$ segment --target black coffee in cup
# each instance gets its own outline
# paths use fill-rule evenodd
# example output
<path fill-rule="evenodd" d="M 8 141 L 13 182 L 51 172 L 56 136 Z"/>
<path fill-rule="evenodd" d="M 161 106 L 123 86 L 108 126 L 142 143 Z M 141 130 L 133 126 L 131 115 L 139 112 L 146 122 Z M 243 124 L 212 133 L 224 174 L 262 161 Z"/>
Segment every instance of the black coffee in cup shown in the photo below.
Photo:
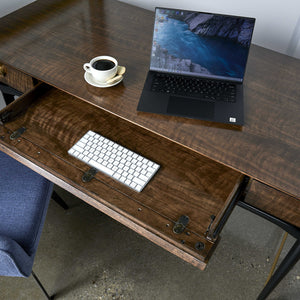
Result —
<path fill-rule="evenodd" d="M 100 59 L 102 60 L 98 60 L 93 63 L 92 66 L 95 69 L 103 71 L 108 70 L 109 70 L 115 67 L 115 63 L 113 61 L 105 59 Z"/>

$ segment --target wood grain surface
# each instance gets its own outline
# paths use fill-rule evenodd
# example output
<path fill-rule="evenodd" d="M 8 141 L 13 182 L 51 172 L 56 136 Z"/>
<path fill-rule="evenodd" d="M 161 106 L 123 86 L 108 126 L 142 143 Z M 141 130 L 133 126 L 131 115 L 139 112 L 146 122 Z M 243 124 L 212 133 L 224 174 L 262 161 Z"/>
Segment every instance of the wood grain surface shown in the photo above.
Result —
<path fill-rule="evenodd" d="M 299 200 L 286 194 L 272 188 L 264 184 L 258 182 L 254 180 L 251 185 L 251 187 L 245 199 L 245 202 L 265 212 L 274 216 L 299 228 L 300 228 L 300 209 Z"/>
<path fill-rule="evenodd" d="M 34 77 L 106 110 L 118 116 L 194 150 L 201 154 L 250 176 L 251 177 L 296 197 L 300 198 L 300 157 L 299 153 L 300 135 L 299 115 L 300 109 L 300 62 L 296 59 L 253 45 L 251 46 L 244 86 L 245 110 L 245 126 L 237 127 L 196 120 L 145 113 L 138 113 L 136 109 L 149 66 L 150 51 L 154 18 L 153 12 L 111 0 L 96 1 L 74 0 L 63 1 L 53 0 L 34 1 L 34 3 L 0 20 L 0 60 Z M 83 78 L 84 73 L 82 65 L 98 55 L 110 55 L 116 57 L 121 65 L 126 66 L 127 70 L 123 82 L 113 88 L 101 89 L 88 85 Z"/>
<path fill-rule="evenodd" d="M 28 91 L 34 87 L 34 81 L 32 77 L 26 74 L 8 66 L 0 64 L 0 82 L 1 82 L 23 93 Z"/>
<path fill-rule="evenodd" d="M 145 129 L 59 90 L 40 83 L 34 90 L 24 95 L 4 109 L 0 116 L 11 114 L 0 127 L 0 150 L 4 151 L 89 203 L 173 253 L 203 269 L 214 248 L 215 241 L 206 240 L 208 226 L 215 228 L 218 224 L 242 179 L 241 174 L 159 135 L 149 132 Z M 67 150 L 90 129 L 152 160 L 162 166 L 144 189 L 142 193 L 138 193 L 100 172 L 96 174 L 95 179 L 88 183 L 82 182 L 81 177 L 89 168 L 86 164 L 68 155 Z M 184 233 L 175 235 L 172 228 L 182 215 L 188 216 L 190 221 Z M 26 130 L 19 139 L 11 140 L 10 134 L 23 126 Z M 204 249 L 198 250 L 194 247 L 199 242 L 203 243 Z M 215 221 L 211 224 L 211 215 L 215 216 Z"/>

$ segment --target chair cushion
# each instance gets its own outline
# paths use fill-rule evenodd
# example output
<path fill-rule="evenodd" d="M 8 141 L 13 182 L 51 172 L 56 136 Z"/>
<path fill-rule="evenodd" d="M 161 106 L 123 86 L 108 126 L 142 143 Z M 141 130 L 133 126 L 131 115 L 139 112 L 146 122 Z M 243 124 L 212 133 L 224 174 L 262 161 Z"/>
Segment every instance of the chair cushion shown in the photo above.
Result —
<path fill-rule="evenodd" d="M 18 162 L 7 155 L 0 151 L 0 235 L 8 237 L 12 239 L 16 242 L 25 250 L 28 255 L 33 257 L 36 251 L 47 210 L 53 187 L 52 183 L 38 174 Z"/>

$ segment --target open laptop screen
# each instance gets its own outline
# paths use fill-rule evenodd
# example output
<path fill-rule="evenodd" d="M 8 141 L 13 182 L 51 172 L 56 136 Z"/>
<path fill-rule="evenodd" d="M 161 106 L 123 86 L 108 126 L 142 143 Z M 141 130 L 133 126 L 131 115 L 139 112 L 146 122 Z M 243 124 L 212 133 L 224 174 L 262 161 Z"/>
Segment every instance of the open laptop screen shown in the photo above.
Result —
<path fill-rule="evenodd" d="M 239 82 L 243 81 L 248 54 L 254 27 L 255 19 L 250 18 L 206 13 L 172 9 L 160 8 L 156 8 L 154 31 L 150 67 L 151 70 L 189 75 L 222 79 L 228 79 Z"/>

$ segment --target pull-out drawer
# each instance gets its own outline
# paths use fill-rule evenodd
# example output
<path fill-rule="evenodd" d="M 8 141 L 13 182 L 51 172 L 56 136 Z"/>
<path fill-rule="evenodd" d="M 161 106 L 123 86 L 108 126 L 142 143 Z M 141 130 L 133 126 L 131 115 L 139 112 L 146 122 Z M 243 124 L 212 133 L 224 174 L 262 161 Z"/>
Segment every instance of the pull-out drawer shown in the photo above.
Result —
<path fill-rule="evenodd" d="M 1 82 L 23 93 L 28 91 L 31 90 L 34 86 L 34 79 L 30 76 L 26 74 L 8 66 L 0 63 L 0 82 Z"/>
<path fill-rule="evenodd" d="M 165 138 L 61 91 L 40 83 L 33 91 L 24 95 L 0 112 L 0 149 L 72 193 L 160 246 L 198 267 L 204 269 L 218 239 L 219 229 L 223 222 L 222 217 L 228 213 L 228 208 L 240 187 L 243 178 L 241 174 Z M 148 158 L 162 166 L 141 193 L 136 192 L 100 172 L 89 182 L 82 182 L 82 176 L 90 167 L 67 154 L 67 150 L 89 130 L 92 130 Z M 183 216 L 188 216 L 188 224 L 180 224 Z M 179 225 L 183 229 L 176 233 L 174 227 Z"/>

